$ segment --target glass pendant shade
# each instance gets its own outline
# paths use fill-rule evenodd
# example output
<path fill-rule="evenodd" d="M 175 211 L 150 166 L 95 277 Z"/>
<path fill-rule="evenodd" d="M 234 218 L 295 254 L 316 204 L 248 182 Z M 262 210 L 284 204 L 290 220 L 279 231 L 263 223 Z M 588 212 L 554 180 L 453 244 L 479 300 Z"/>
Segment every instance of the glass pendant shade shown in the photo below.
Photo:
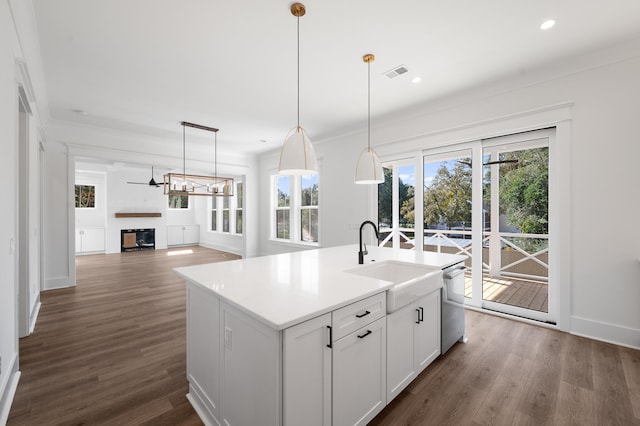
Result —
<path fill-rule="evenodd" d="M 296 175 L 304 175 L 317 173 L 317 163 L 315 151 L 309 137 L 304 129 L 299 126 L 295 126 L 288 134 L 281 149 L 279 167 L 279 174 Z"/>
<path fill-rule="evenodd" d="M 378 184 L 384 182 L 384 175 L 382 165 L 374 149 L 370 147 L 366 147 L 362 152 L 359 157 L 356 167 L 355 176 L 355 184 Z"/>

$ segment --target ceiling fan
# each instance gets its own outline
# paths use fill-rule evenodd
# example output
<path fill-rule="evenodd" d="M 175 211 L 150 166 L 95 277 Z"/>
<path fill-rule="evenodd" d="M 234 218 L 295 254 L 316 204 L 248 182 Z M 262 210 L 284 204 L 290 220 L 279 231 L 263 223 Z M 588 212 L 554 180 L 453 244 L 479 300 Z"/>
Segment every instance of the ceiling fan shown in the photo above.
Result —
<path fill-rule="evenodd" d="M 152 165 L 151 176 L 151 178 L 149 182 L 148 183 L 140 182 L 125 182 L 128 184 L 136 184 L 152 186 L 157 187 L 161 187 L 161 185 L 157 183 L 156 182 L 153 176 L 153 171 L 154 169 Z"/>
<path fill-rule="evenodd" d="M 508 160 L 503 160 L 489 161 L 485 163 L 483 163 L 483 166 L 491 165 L 496 164 L 502 164 L 517 163 L 520 161 L 517 159 L 506 159 Z M 470 167 L 472 166 L 472 162 L 457 160 L 457 162 L 466 165 Z"/>

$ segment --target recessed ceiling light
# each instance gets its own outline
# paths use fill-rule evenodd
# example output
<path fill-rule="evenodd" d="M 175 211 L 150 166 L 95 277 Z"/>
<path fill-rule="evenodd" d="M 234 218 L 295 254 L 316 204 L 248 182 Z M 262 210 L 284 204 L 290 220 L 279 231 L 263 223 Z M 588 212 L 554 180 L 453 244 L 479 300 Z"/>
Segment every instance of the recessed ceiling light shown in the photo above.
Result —
<path fill-rule="evenodd" d="M 413 83 L 420 83 L 422 81 L 421 77 L 416 76 L 416 78 L 415 76 L 412 80 Z"/>
<path fill-rule="evenodd" d="M 262 139 L 257 142 L 263 143 L 267 143 L 269 141 Z"/>
<path fill-rule="evenodd" d="M 556 23 L 556 21 L 552 19 L 547 19 L 549 20 L 546 20 L 541 24 L 540 29 L 545 30 L 552 28 Z"/>
<path fill-rule="evenodd" d="M 90 114 L 86 111 L 81 109 L 72 109 L 71 111 L 77 114 L 85 116 L 89 115 Z"/>

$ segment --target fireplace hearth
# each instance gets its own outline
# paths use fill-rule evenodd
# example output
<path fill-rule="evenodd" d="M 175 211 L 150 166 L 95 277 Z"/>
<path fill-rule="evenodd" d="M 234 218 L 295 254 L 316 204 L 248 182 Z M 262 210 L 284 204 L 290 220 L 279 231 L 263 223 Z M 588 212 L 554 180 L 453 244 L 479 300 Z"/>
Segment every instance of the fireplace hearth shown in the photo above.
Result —
<path fill-rule="evenodd" d="M 126 229 L 121 230 L 121 252 L 148 250 L 155 250 L 155 228 L 149 228 L 147 229 Z"/>

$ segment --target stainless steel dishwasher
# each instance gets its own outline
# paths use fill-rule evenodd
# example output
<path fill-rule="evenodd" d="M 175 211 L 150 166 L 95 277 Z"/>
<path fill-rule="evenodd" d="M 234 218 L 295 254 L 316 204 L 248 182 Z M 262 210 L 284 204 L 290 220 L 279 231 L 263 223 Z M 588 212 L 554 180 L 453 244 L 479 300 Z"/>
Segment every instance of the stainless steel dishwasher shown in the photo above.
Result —
<path fill-rule="evenodd" d="M 443 269 L 443 279 L 444 283 L 443 287 L 441 313 L 441 353 L 444 354 L 458 341 L 463 341 L 465 329 L 464 299 L 465 275 L 466 266 L 462 262 Z"/>

